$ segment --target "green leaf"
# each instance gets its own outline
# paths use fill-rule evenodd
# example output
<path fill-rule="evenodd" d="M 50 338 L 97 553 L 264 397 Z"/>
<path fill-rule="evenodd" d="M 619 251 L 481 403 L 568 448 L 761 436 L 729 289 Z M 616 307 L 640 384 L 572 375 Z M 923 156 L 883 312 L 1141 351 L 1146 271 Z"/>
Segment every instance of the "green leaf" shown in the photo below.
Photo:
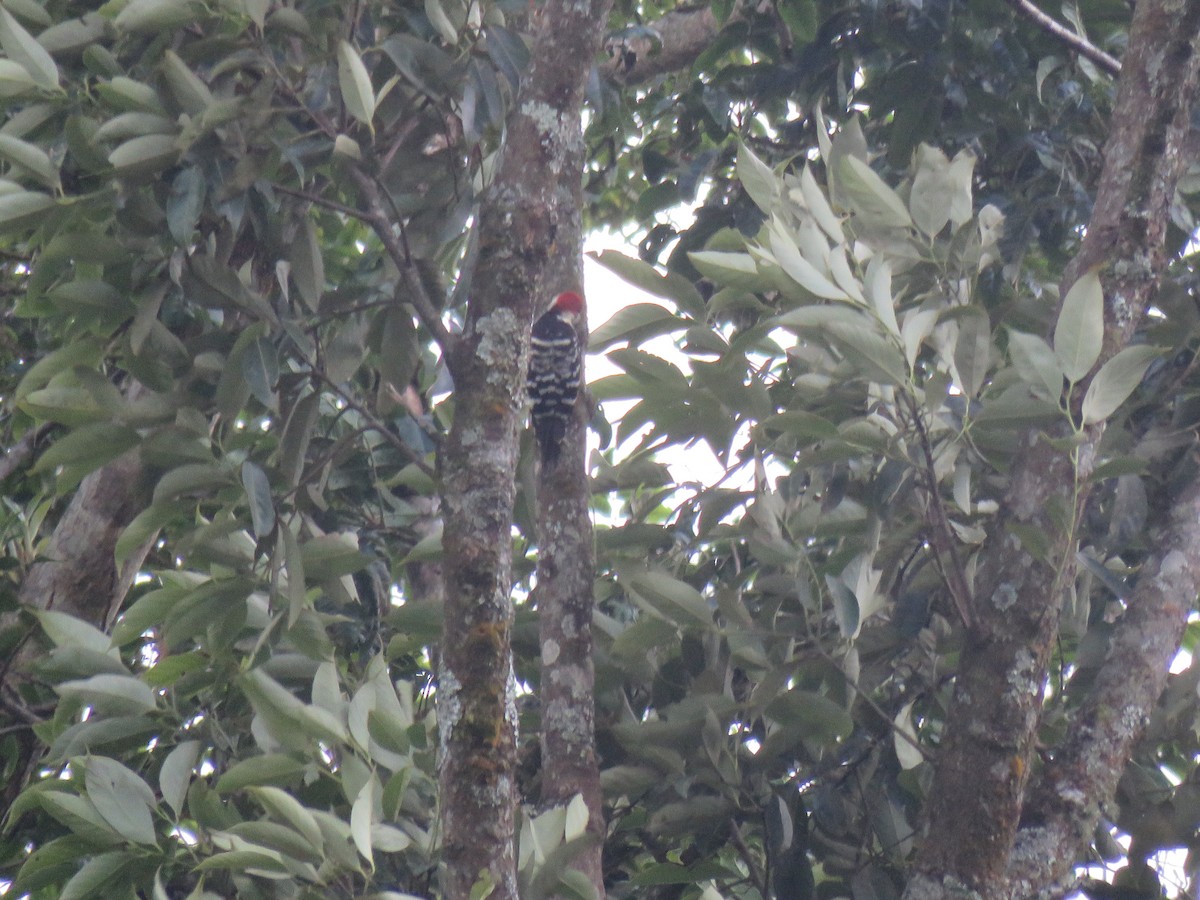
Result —
<path fill-rule="evenodd" d="M 914 221 L 920 230 L 930 236 L 937 235 L 949 221 L 957 228 L 966 222 L 972 215 L 972 181 L 975 157 L 969 150 L 960 151 L 951 162 L 940 149 L 921 143 L 916 152 L 916 169 L 909 200 L 909 207 Z"/>
<path fill-rule="evenodd" d="M 660 571 L 647 571 L 633 574 L 625 580 L 629 589 L 648 602 L 661 613 L 678 624 L 711 626 L 713 619 L 713 611 L 709 603 L 698 590 L 686 583 Z"/>
<path fill-rule="evenodd" d="M 596 261 L 629 282 L 654 296 L 674 301 L 682 311 L 697 317 L 703 317 L 705 313 L 705 301 L 692 283 L 676 273 L 670 272 L 664 274 L 648 263 L 614 250 L 605 250 L 598 254 L 591 254 Z"/>
<path fill-rule="evenodd" d="M 51 472 L 61 466 L 73 466 L 86 472 L 99 468 L 137 444 L 140 440 L 140 435 L 135 429 L 122 425 L 109 422 L 101 422 L 79 427 L 54 442 L 39 458 L 31 471 L 36 472 Z"/>
<path fill-rule="evenodd" d="M 269 535 L 274 529 L 276 520 L 274 502 L 269 481 L 264 471 L 248 459 L 242 465 L 242 481 L 249 503 L 251 514 L 253 533 L 260 540 Z"/>
<path fill-rule="evenodd" d="M 117 174 L 124 177 L 139 176 L 156 173 L 173 166 L 181 154 L 175 136 L 164 134 L 151 134 L 135 138 L 121 144 L 108 154 L 108 162 L 115 169 Z"/>
<path fill-rule="evenodd" d="M 338 76 L 341 93 L 348 112 L 356 119 L 371 128 L 376 102 L 369 73 L 354 47 L 343 39 L 338 42 Z"/>
<path fill-rule="evenodd" d="M 190 243 L 204 205 L 206 190 L 206 181 L 199 167 L 192 166 L 184 169 L 173 180 L 166 208 L 168 230 L 178 245 L 187 247 Z"/>
<path fill-rule="evenodd" d="M 867 163 L 855 156 L 847 154 L 841 158 L 838 168 L 839 187 L 846 196 L 853 210 L 864 219 L 868 226 L 892 228 L 910 228 L 913 223 L 907 208 L 899 197 Z"/>
<path fill-rule="evenodd" d="M 37 797 L 39 805 L 49 815 L 89 841 L 93 846 L 111 846 L 121 842 L 122 836 L 102 817 L 88 798 L 63 791 L 48 791 L 40 793 Z"/>
<path fill-rule="evenodd" d="M 777 5 L 776 9 L 791 33 L 793 43 L 798 47 L 811 43 L 816 37 L 820 19 L 816 4 L 811 0 L 788 0 Z"/>
<path fill-rule="evenodd" d="M 192 779 L 195 766 L 199 758 L 200 742 L 195 740 L 182 742 L 173 749 L 164 761 L 159 773 L 159 784 L 164 801 L 171 807 L 177 819 L 182 815 L 185 798 Z"/>
<path fill-rule="evenodd" d="M 55 686 L 55 691 L 63 697 L 75 698 L 93 707 L 101 714 L 110 716 L 127 715 L 149 712 L 156 708 L 156 699 L 153 691 L 143 682 L 135 677 L 115 674 L 99 674 L 86 679 L 63 682 Z"/>
<path fill-rule="evenodd" d="M 736 174 L 744 189 L 761 211 L 769 215 L 774 209 L 780 185 L 780 179 L 771 168 L 764 162 L 743 142 L 739 142 L 736 163 Z"/>
<path fill-rule="evenodd" d="M 54 610 L 43 610 L 31 609 L 30 613 L 37 619 L 43 630 L 56 647 L 78 647 L 100 653 L 108 653 L 113 646 L 111 638 L 90 624 L 73 616 Z"/>
<path fill-rule="evenodd" d="M 370 563 L 371 558 L 359 551 L 356 537 L 350 533 L 322 535 L 312 538 L 301 545 L 301 553 L 304 570 L 311 579 L 322 581 L 337 578 L 360 570 Z"/>
<path fill-rule="evenodd" d="M 85 783 L 88 797 L 105 820 L 113 829 L 132 842 L 153 845 L 158 843 L 150 811 L 156 804 L 153 791 L 139 776 L 114 759 L 92 755 L 86 760 Z"/>
<path fill-rule="evenodd" d="M 297 538 L 290 525 L 285 523 L 279 530 L 279 540 L 283 551 L 284 569 L 286 576 L 286 582 L 288 605 L 288 627 L 293 626 L 304 609 L 308 608 L 303 558 Z"/>
<path fill-rule="evenodd" d="M 820 694 L 799 690 L 790 690 L 780 695 L 766 707 L 765 714 L 781 724 L 797 728 L 803 732 L 807 739 L 824 743 L 834 742 L 848 737 L 853 728 L 853 719 L 843 706 Z"/>
<path fill-rule="evenodd" d="M 255 340 L 246 348 L 242 358 L 242 373 L 252 395 L 267 408 L 274 410 L 278 408 L 278 399 L 275 392 L 275 387 L 279 377 L 279 367 L 278 352 L 275 346 L 269 339 L 263 337 Z"/>
<path fill-rule="evenodd" d="M 62 891 L 58 894 L 59 900 L 90 900 L 118 890 L 118 881 L 125 881 L 124 872 L 139 862 L 139 855 L 126 851 L 114 851 L 91 856 L 63 887 Z"/>
<path fill-rule="evenodd" d="M 755 260 L 747 253 L 716 251 L 696 251 L 688 253 L 688 258 L 701 274 L 712 279 L 722 285 L 753 291 L 761 290 L 769 285 L 768 280 L 760 274 Z"/>
<path fill-rule="evenodd" d="M 982 387 L 989 369 L 992 345 L 989 320 L 986 313 L 964 315 L 958 318 L 958 333 L 954 348 L 954 360 L 961 382 L 960 386 L 964 395 L 971 397 L 976 396 Z"/>
<path fill-rule="evenodd" d="M 301 221 L 300 232 L 291 245 L 288 258 L 291 264 L 291 276 L 302 299 L 310 312 L 316 312 L 325 289 L 325 275 L 322 251 L 315 224 L 308 218 Z"/>
<path fill-rule="evenodd" d="M 1104 326 L 1103 315 L 1103 293 L 1097 269 L 1093 269 L 1083 275 L 1072 285 L 1062 303 L 1054 333 L 1053 344 L 1055 355 L 1066 378 L 1073 384 L 1081 380 L 1091 369 L 1101 353 Z"/>
<path fill-rule="evenodd" d="M 59 86 L 59 73 L 56 63 L 47 51 L 7 10 L 0 7 L 0 45 L 8 58 L 22 66 L 40 87 L 57 90 Z"/>
<path fill-rule="evenodd" d="M 287 823 L 304 837 L 318 853 L 324 849 L 324 836 L 313 814 L 288 793 L 276 787 L 268 786 L 248 786 L 248 793 L 263 806 L 266 811 L 274 817 Z"/>
<path fill-rule="evenodd" d="M 0 133 L 0 158 L 17 166 L 35 177 L 51 190 L 56 190 L 60 187 L 59 171 L 47 153 L 37 146 L 5 133 Z"/>
<path fill-rule="evenodd" d="M 166 33 L 176 31 L 196 21 L 203 6 L 193 0 L 132 0 L 123 7 L 114 20 L 115 26 L 122 31 L 138 33 Z"/>
<path fill-rule="evenodd" d="M 1009 355 L 1014 368 L 1019 375 L 1051 402 L 1057 402 L 1062 394 L 1064 375 L 1053 349 L 1040 337 L 1009 328 L 1008 332 L 1009 340 L 1008 345 Z"/>
<path fill-rule="evenodd" d="M 304 763 L 289 755 L 278 753 L 271 753 L 258 756 L 251 756 L 234 764 L 217 780 L 216 791 L 225 794 L 249 787 L 265 790 L 265 785 L 276 784 L 292 784 L 305 768 Z"/>
<path fill-rule="evenodd" d="M 907 365 L 902 352 L 890 341 L 875 330 L 850 327 L 842 323 L 832 323 L 824 330 L 864 376 L 877 383 L 899 385 L 907 382 Z"/>
<path fill-rule="evenodd" d="M 589 352 L 599 352 L 620 341 L 628 340 L 636 344 L 650 337 L 673 332 L 683 327 L 685 323 L 667 309 L 657 304 L 638 303 L 622 307 L 607 321 L 591 332 L 589 336 Z"/>
<path fill-rule="evenodd" d="M 1089 385 L 1082 404 L 1082 420 L 1085 425 L 1106 420 L 1136 389 L 1149 366 L 1160 354 L 1156 348 L 1140 345 L 1124 348 L 1102 365 Z"/>

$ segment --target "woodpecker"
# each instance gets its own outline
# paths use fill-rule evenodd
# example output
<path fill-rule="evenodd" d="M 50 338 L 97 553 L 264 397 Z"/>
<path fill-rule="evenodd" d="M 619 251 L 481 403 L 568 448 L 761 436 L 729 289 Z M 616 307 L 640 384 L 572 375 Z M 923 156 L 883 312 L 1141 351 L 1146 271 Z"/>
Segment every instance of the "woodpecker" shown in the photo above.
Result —
<path fill-rule="evenodd" d="M 572 416 L 580 384 L 582 364 L 582 346 L 574 323 L 583 311 L 583 298 L 575 292 L 565 292 L 558 295 L 549 310 L 533 324 L 531 336 L 531 356 L 527 376 L 527 388 L 532 404 L 532 422 L 543 466 L 554 466 L 558 460 L 569 420 Z"/>

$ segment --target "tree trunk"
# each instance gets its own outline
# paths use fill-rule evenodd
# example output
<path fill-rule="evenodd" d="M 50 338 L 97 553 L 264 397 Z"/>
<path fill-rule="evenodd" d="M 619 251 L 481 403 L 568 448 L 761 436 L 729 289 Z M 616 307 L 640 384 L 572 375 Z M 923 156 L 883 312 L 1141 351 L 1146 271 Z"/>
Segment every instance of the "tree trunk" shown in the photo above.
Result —
<path fill-rule="evenodd" d="M 464 330 L 448 362 L 456 384 L 456 411 L 441 461 L 446 592 L 443 645 L 438 692 L 443 894 L 449 900 L 465 899 L 480 878 L 494 885 L 493 898 L 517 898 L 514 837 L 517 710 L 511 648 L 511 529 L 529 339 L 537 287 L 548 260 L 557 252 L 560 176 L 582 151 L 577 121 L 585 82 L 609 5 L 605 0 L 588 3 L 551 2 L 541 8 L 529 66 L 517 95 L 495 181 L 485 196 L 478 219 L 480 246 Z"/>
<path fill-rule="evenodd" d="M 1046 885 L 1027 878 L 1033 870 L 1058 871 L 1077 857 L 1102 804 L 1110 798 L 1132 747 L 1131 722 L 1143 722 L 1159 693 L 1169 652 L 1147 639 L 1140 655 L 1144 665 L 1161 665 L 1160 681 L 1132 693 L 1138 707 L 1119 717 L 1094 716 L 1095 703 L 1084 709 L 1073 741 L 1081 746 L 1043 781 L 1042 816 L 1056 819 L 1063 838 L 1037 867 L 1012 853 L 1022 811 L 1050 653 L 1057 635 L 1058 609 L 1073 578 L 1076 537 L 1048 513 L 1056 505 L 1078 518 L 1087 495 L 1087 478 L 1102 427 L 1091 427 L 1073 457 L 1033 429 L 1024 435 L 1026 448 L 1001 512 L 980 558 L 973 611 L 976 623 L 968 637 L 929 805 L 930 827 L 906 898 L 948 897 L 965 886 L 991 898 L 1028 896 Z M 1106 299 L 1104 347 L 1098 365 L 1126 346 L 1151 303 L 1167 259 L 1164 241 L 1196 84 L 1200 4 L 1145 0 L 1136 6 L 1093 215 L 1083 245 L 1063 279 L 1062 296 L 1081 274 L 1099 265 Z M 1150 619 L 1171 619 L 1171 609 L 1189 607 L 1196 589 L 1179 571 L 1182 550 L 1167 543 L 1164 556 L 1143 573 L 1137 596 L 1147 598 L 1120 624 L 1130 654 Z M 1042 529 L 1055 549 L 1049 562 L 1034 559 L 1007 528 L 1011 522 Z M 1069 774 L 1091 749 L 1106 745 L 1103 768 L 1111 777 L 1072 780 Z M 1069 810 L 1044 801 L 1058 779 L 1087 797 Z M 1019 854 L 1040 845 L 1035 826 L 1024 831 Z M 1181 623 L 1168 624 L 1163 639 L 1177 645 Z M 1131 665 L 1114 652 L 1105 667 Z M 1189 510 L 1192 500 L 1183 499 L 1177 514 Z M 1061 817 L 1082 816 L 1071 826 Z"/>

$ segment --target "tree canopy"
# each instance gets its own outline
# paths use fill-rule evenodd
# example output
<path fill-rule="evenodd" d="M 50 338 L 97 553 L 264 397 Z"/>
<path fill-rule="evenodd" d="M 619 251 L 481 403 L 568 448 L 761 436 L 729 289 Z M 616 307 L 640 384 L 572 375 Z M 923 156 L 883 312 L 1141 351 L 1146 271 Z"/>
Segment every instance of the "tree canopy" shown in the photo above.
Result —
<path fill-rule="evenodd" d="M 7 296 L 0 345 L 4 565 L 0 577 L 0 875 L 12 896 L 836 898 L 1151 896 L 1191 889 L 1193 864 L 1163 861 L 1197 841 L 1198 665 L 1190 664 L 1200 563 L 1193 247 L 1196 183 L 1192 121 L 1200 7 L 1084 0 L 1047 15 L 1025 0 L 978 2 L 553 3 L 120 0 L 107 4 L 2 0 L 0 21 L 0 282 Z M 598 261 L 657 300 L 625 304 L 588 339 L 619 373 L 593 381 L 562 467 L 541 467 L 521 424 L 529 323 L 559 288 L 578 287 L 580 230 L 604 226 L 636 236 L 637 253 L 603 252 Z M 713 484 L 678 481 L 669 460 L 703 443 L 725 469 Z M 581 466 L 585 418 L 601 444 Z M 666 335 L 679 351 L 669 359 L 650 348 Z"/>

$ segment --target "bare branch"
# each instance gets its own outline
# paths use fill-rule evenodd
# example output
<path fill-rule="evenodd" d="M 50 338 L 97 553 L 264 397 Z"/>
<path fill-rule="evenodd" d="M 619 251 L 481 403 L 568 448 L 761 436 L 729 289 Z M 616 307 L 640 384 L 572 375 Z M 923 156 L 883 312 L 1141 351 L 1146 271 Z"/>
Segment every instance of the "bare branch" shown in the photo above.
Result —
<path fill-rule="evenodd" d="M 1031 0 L 1009 0 L 1010 5 L 1020 14 L 1031 21 L 1058 40 L 1113 75 L 1119 75 L 1121 71 L 1121 62 L 1094 45 L 1081 35 L 1069 29 L 1038 8 Z"/>
<path fill-rule="evenodd" d="M 405 458 L 423 473 L 436 481 L 437 475 L 435 469 L 426 462 L 419 453 L 412 448 L 370 410 L 355 399 L 353 395 L 334 382 L 319 368 L 319 367 L 313 366 L 313 373 L 351 409 L 363 418 L 369 425 L 371 429 L 375 431 Z"/>
<path fill-rule="evenodd" d="M 382 242 L 385 249 L 404 279 L 404 287 L 408 293 L 406 298 L 413 306 L 425 327 L 429 330 L 440 347 L 449 364 L 454 360 L 457 339 L 446 327 L 437 308 L 428 295 L 402 238 L 396 233 L 395 226 L 388 214 L 381 189 L 376 181 L 365 172 L 357 168 L 351 168 L 350 172 L 366 204 L 366 212 L 362 215 L 363 221 L 370 225 Z"/>

